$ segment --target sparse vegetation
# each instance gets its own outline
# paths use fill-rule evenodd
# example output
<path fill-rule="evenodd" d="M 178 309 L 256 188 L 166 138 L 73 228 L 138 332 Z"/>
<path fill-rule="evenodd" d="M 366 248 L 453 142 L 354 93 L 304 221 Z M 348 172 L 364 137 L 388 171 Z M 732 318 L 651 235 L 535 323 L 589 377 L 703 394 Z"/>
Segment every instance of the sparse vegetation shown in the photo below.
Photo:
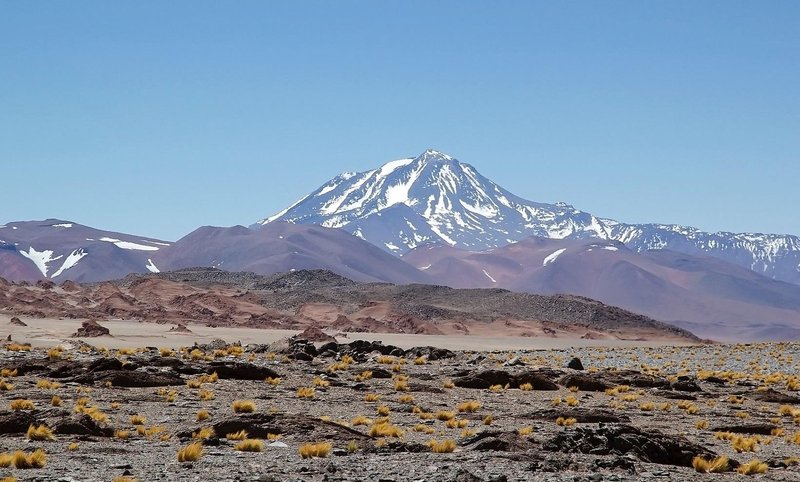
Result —
<path fill-rule="evenodd" d="M 727 456 L 722 456 L 709 460 L 700 456 L 695 456 L 692 461 L 692 466 L 697 472 L 706 473 L 720 473 L 727 472 L 729 470 L 729 460 Z"/>
<path fill-rule="evenodd" d="M 255 403 L 251 400 L 235 400 L 231 406 L 235 413 L 251 413 L 255 411 L 256 407 Z"/>
<path fill-rule="evenodd" d="M 303 459 L 310 458 L 322 458 L 326 457 L 332 449 L 332 444 L 328 442 L 323 442 L 319 443 L 308 443 L 304 444 L 299 447 L 299 453 Z"/>
<path fill-rule="evenodd" d="M 178 462 L 190 462 L 199 460 L 203 453 L 203 446 L 201 442 L 194 442 L 182 448 L 178 451 L 177 456 Z"/>

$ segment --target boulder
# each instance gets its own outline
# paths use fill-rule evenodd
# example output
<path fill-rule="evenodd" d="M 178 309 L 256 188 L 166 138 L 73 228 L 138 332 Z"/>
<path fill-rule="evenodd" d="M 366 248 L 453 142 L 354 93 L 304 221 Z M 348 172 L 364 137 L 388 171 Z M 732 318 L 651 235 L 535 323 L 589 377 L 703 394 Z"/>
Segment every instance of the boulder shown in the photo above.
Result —
<path fill-rule="evenodd" d="M 108 328 L 104 327 L 94 320 L 88 320 L 83 322 L 81 327 L 71 336 L 74 338 L 79 338 L 96 337 L 107 336 L 111 334 Z"/>
<path fill-rule="evenodd" d="M 576 357 L 573 357 L 567 365 L 567 368 L 580 371 L 584 370 L 583 364 L 582 363 L 580 359 Z"/>
<path fill-rule="evenodd" d="M 275 378 L 280 376 L 277 372 L 270 368 L 264 366 L 260 366 L 245 362 L 219 361 L 211 361 L 206 368 L 206 373 L 211 373 L 216 372 L 219 378 L 226 379 L 249 380 L 263 380 L 269 377 Z"/>

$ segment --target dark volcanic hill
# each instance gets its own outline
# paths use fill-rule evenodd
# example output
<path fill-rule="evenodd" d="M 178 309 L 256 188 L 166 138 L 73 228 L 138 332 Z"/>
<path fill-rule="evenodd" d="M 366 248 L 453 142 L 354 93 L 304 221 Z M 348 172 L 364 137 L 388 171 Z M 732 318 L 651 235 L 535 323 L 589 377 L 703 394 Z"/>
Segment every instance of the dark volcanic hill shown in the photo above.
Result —
<path fill-rule="evenodd" d="M 324 270 L 302 270 L 265 277 L 251 273 L 232 273 L 210 268 L 198 268 L 158 274 L 131 275 L 121 281 L 82 285 L 69 282 L 62 286 L 15 284 L 0 280 L 0 312 L 10 315 L 99 319 L 133 319 L 163 323 L 204 323 L 221 326 L 298 329 L 311 326 L 342 331 L 441 334 L 471 334 L 494 337 L 508 335 L 553 338 L 571 338 L 697 341 L 689 332 L 628 311 L 585 298 L 570 296 L 548 296 L 514 293 L 500 289 L 467 290 L 420 284 L 359 283 Z"/>
<path fill-rule="evenodd" d="M 428 276 L 405 262 L 342 230 L 310 225 L 295 225 L 287 223 L 273 223 L 264 229 L 253 230 L 240 226 L 227 228 L 215 227 L 202 227 L 177 241 L 169 250 L 164 250 L 155 257 L 156 264 L 164 271 L 197 266 L 215 267 L 229 271 L 246 271 L 266 275 L 294 270 L 315 269 L 325 269 L 359 281 L 381 281 L 397 283 L 432 282 Z"/>
<path fill-rule="evenodd" d="M 446 246 L 421 247 L 406 254 L 403 259 L 423 270 L 439 282 L 450 286 L 470 288 L 501 287 L 517 291 L 547 294 L 568 293 L 589 297 L 689 329 L 699 336 L 717 340 L 750 341 L 776 339 L 795 339 L 800 337 L 800 286 L 774 280 L 715 258 L 694 256 L 667 250 L 636 252 L 618 242 L 594 240 L 560 240 L 532 237 L 504 247 L 478 252 L 473 252 Z"/>

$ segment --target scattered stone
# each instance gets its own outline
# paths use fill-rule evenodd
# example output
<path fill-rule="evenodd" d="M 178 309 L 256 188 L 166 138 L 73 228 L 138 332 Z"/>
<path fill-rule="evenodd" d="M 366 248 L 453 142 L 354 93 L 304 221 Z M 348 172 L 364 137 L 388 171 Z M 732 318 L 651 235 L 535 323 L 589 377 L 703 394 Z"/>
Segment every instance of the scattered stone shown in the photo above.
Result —
<path fill-rule="evenodd" d="M 218 361 L 212 361 L 207 364 L 206 371 L 208 374 L 216 372 L 220 378 L 225 379 L 250 380 L 264 380 L 268 377 L 276 378 L 281 376 L 275 371 L 268 367 L 255 365 L 251 363 L 244 362 Z"/>
<path fill-rule="evenodd" d="M 108 328 L 104 327 L 94 320 L 89 320 L 82 322 L 82 326 L 70 337 L 77 338 L 85 338 L 94 337 L 109 336 L 110 332 Z"/>
<path fill-rule="evenodd" d="M 580 359 L 576 357 L 573 357 L 567 365 L 567 368 L 580 371 L 584 370 L 583 364 L 582 363 Z"/>
<path fill-rule="evenodd" d="M 310 326 L 302 332 L 295 336 L 295 338 L 312 342 L 318 342 L 329 343 L 331 342 L 336 343 L 335 337 L 329 335 L 318 328 L 314 326 Z"/>
<path fill-rule="evenodd" d="M 9 324 L 19 326 L 29 326 L 17 317 L 12 317 L 10 320 Z"/>

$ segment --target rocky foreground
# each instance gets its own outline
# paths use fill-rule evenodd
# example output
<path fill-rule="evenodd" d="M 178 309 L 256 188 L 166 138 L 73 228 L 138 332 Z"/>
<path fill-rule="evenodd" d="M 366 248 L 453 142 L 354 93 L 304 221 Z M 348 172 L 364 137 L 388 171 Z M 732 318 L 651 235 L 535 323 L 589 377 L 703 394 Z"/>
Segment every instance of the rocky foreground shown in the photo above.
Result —
<path fill-rule="evenodd" d="M 8 342 L 1 349 L 0 476 L 24 480 L 103 481 L 116 480 L 389 481 L 616 480 L 701 480 L 743 477 L 740 471 L 765 480 L 800 480 L 800 402 L 796 344 L 705 346 L 658 349 L 618 349 L 588 348 L 572 352 L 554 351 L 486 353 L 455 352 L 429 347 L 404 350 L 374 342 L 326 343 L 292 339 L 269 345 L 230 345 L 220 342 L 177 350 L 151 348 L 113 351 L 81 344 L 43 350 Z"/>

